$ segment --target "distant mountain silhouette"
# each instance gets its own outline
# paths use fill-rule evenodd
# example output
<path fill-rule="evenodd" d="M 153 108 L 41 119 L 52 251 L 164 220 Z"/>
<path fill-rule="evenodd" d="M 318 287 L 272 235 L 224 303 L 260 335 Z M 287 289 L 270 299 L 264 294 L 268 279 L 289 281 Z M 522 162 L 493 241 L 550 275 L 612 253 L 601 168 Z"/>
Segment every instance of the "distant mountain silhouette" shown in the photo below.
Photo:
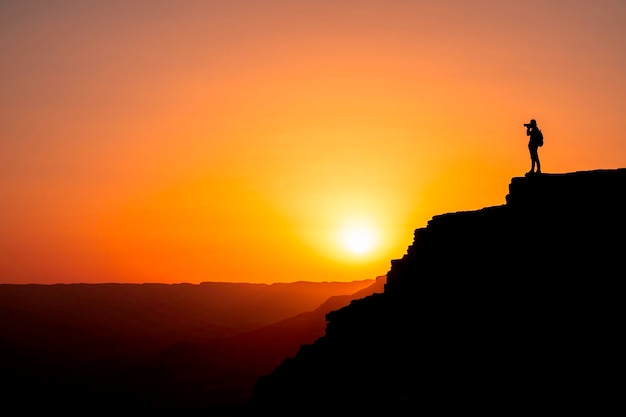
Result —
<path fill-rule="evenodd" d="M 270 373 L 259 378 L 242 416 L 261 416 L 450 415 L 473 413 L 497 415 L 577 412 L 596 415 L 623 410 L 621 380 L 624 373 L 624 265 L 626 229 L 626 169 L 582 171 L 513 178 L 504 205 L 434 216 L 425 227 L 415 230 L 415 239 L 401 259 L 392 260 L 383 292 L 352 301 L 348 306 L 327 313 L 326 333 L 312 343 L 301 346 L 296 355 L 286 359 Z"/>
<path fill-rule="evenodd" d="M 385 277 L 353 282 L 300 282 L 268 285 L 258 284 L 209 282 L 200 284 L 70 284 L 48 285 L 0 285 L 0 378 L 4 389 L 0 397 L 6 407 L 15 406 L 23 412 L 61 412 L 65 415 L 104 415 L 134 413 L 217 416 L 233 415 L 251 394 L 252 387 L 258 377 L 273 370 L 283 359 L 296 353 L 300 345 L 312 342 L 324 333 L 326 313 L 349 304 L 351 300 L 383 290 Z"/>
<path fill-rule="evenodd" d="M 203 342 L 255 329 L 316 308 L 330 297 L 339 294 L 351 294 L 372 285 L 374 279 L 353 282 L 304 282 L 264 284 L 209 282 L 197 284 L 83 284 L 29 285 L 0 284 L 0 339 L 72 357 L 92 358 L 118 351 L 153 351 L 181 341 Z"/>
<path fill-rule="evenodd" d="M 223 414 L 217 415 L 237 415 L 240 408 L 251 395 L 254 384 L 259 377 L 272 371 L 286 358 L 294 356 L 301 345 L 312 343 L 324 334 L 327 313 L 345 306 L 352 301 L 384 290 L 385 277 L 381 276 L 370 286 L 350 295 L 332 296 L 315 310 L 299 314 L 264 327 L 230 337 L 203 343 L 179 343 L 143 361 L 138 369 L 140 374 L 145 369 L 158 369 L 175 376 L 176 380 L 163 379 L 160 394 L 155 396 L 156 389 L 149 390 L 143 403 L 160 411 L 167 410 L 177 414 L 185 410 L 201 410 L 209 404 L 208 415 L 215 415 L 215 409 L 221 407 Z M 173 389 L 180 390 L 183 397 L 200 382 L 205 385 L 217 386 L 220 390 L 204 390 L 198 398 L 188 396 L 184 404 L 178 400 L 171 402 Z"/>

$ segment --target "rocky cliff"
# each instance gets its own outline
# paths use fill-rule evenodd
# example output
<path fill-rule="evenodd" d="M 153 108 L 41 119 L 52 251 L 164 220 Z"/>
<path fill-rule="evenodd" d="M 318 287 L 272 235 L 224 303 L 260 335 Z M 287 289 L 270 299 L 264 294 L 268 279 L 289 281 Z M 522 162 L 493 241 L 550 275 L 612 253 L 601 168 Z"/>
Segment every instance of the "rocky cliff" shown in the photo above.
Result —
<path fill-rule="evenodd" d="M 270 374 L 259 379 L 244 415 L 355 415 L 362 412 L 395 415 L 426 413 L 475 412 L 486 413 L 587 411 L 596 414 L 609 407 L 623 408 L 620 382 L 624 374 L 624 302 L 626 206 L 622 193 L 626 190 L 626 168 L 512 178 L 504 205 L 434 216 L 424 228 L 415 229 L 414 240 L 401 259 L 392 260 L 384 291 L 355 301 L 328 314 L 325 335 L 311 344 L 302 346 L 295 357 L 287 359 Z"/>

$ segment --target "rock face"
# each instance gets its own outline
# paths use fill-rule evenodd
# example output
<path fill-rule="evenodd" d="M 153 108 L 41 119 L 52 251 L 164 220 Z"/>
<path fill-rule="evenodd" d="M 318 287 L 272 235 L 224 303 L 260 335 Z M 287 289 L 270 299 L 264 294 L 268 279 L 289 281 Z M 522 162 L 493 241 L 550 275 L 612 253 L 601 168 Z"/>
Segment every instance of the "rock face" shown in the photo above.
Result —
<path fill-rule="evenodd" d="M 328 314 L 325 335 L 309 345 L 302 345 L 296 356 L 285 360 L 276 370 L 259 379 L 243 416 L 280 415 L 355 415 L 359 413 L 383 413 L 388 416 L 412 413 L 480 412 L 485 413 L 591 411 L 595 414 L 610 406 L 623 409 L 620 381 L 624 373 L 624 280 L 626 276 L 626 203 L 622 194 L 626 188 L 626 168 L 512 178 L 504 205 L 434 216 L 425 227 L 415 230 L 415 238 L 403 258 L 391 261 L 384 292 L 364 297 Z"/>

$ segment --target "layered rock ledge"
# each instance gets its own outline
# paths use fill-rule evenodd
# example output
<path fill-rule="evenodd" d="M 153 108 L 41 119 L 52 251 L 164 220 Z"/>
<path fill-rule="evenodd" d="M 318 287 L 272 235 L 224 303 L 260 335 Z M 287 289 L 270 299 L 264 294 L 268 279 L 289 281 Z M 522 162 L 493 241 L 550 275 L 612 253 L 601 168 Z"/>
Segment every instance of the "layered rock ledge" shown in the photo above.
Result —
<path fill-rule="evenodd" d="M 619 381 L 624 369 L 623 357 L 624 301 L 626 206 L 622 193 L 626 188 L 626 168 L 512 178 L 505 204 L 472 211 L 435 215 L 426 226 L 415 230 L 414 240 L 401 259 L 392 260 L 384 292 L 363 298 L 328 314 L 325 335 L 309 345 L 303 345 L 295 357 L 286 359 L 274 372 L 259 379 L 244 415 L 353 415 L 361 412 L 394 415 L 422 412 L 426 413 L 473 412 L 487 413 L 584 411 L 596 413 L 622 405 Z"/>

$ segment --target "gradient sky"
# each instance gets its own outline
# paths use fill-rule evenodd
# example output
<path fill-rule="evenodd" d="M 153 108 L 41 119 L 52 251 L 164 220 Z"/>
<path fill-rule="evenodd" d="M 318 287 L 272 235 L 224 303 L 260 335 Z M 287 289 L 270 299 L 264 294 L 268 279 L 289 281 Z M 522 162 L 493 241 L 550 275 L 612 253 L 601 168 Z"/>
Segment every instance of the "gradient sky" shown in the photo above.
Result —
<path fill-rule="evenodd" d="M 511 178 L 523 175 L 530 167 L 524 124 L 535 117 L 547 140 L 540 153 L 544 173 L 626 167 L 626 4 L 623 0 L 561 1 L 238 0 L 221 1 L 105 0 L 46 1 L 0 1 L 0 283 L 184 282 L 221 281 L 248 282 L 336 281 L 372 279 L 389 271 L 391 260 L 403 257 L 414 233 L 434 215 L 504 204 Z M 351 227 L 370 230 L 371 250 L 355 255 L 342 241 L 342 232 Z"/>

